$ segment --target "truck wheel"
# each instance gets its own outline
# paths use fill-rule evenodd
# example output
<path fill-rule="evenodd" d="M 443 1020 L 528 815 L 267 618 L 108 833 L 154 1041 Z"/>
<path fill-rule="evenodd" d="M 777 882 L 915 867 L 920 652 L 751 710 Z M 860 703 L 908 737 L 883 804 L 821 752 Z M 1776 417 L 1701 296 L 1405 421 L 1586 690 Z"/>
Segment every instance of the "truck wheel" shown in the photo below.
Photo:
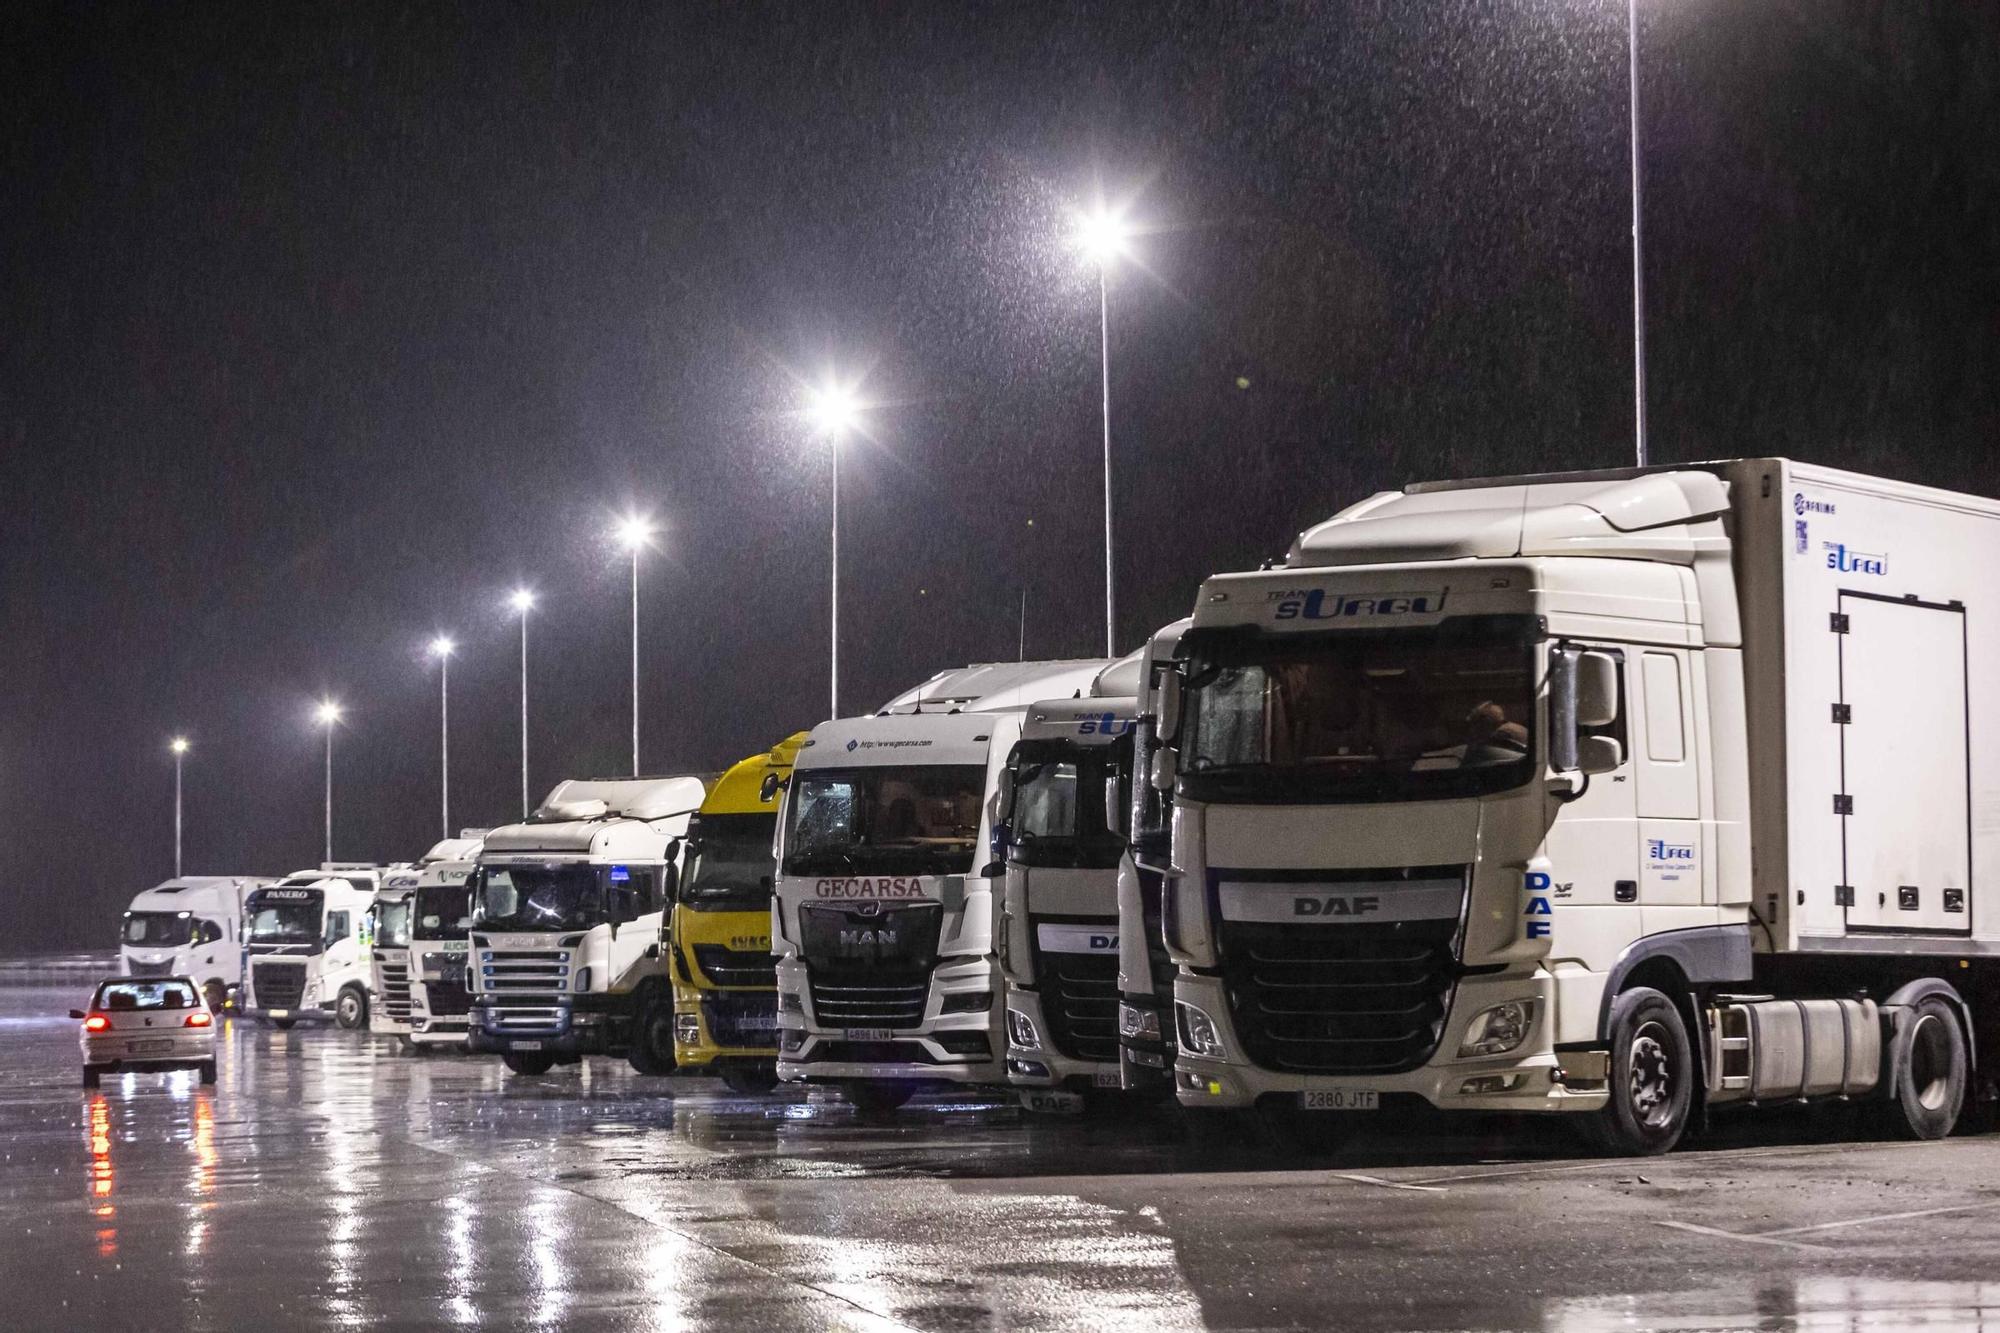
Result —
<path fill-rule="evenodd" d="M 293 1018 L 283 1018 L 268 1020 L 271 1025 L 282 1031 L 289 1031 L 296 1025 L 297 1020 Z"/>
<path fill-rule="evenodd" d="M 347 1030 L 359 1030 L 367 1025 L 369 1009 L 366 993 L 358 986 L 351 985 L 342 989 L 336 1000 L 336 1019 L 340 1027 Z"/>
<path fill-rule="evenodd" d="M 897 1080 L 850 1080 L 844 1087 L 846 1099 L 864 1118 L 888 1117 L 910 1100 L 916 1090 L 913 1083 Z"/>
<path fill-rule="evenodd" d="M 502 1055 L 503 1065 L 513 1074 L 525 1076 L 541 1076 L 554 1067 L 555 1057 L 549 1053 L 526 1052 L 507 1052 Z"/>
<path fill-rule="evenodd" d="M 643 1076 L 663 1076 L 672 1074 L 676 1067 L 673 1033 L 673 1011 L 671 1003 L 655 999 L 644 1006 L 634 1024 L 627 1058 L 634 1070 Z"/>
<path fill-rule="evenodd" d="M 1596 1115 L 1583 1118 L 1587 1137 L 1600 1152 L 1623 1156 L 1661 1155 L 1672 1150 L 1684 1135 L 1690 1118 L 1696 1069 L 1691 1044 L 1679 1011 L 1667 996 L 1653 988 L 1637 987 L 1618 996 L 1613 1005 L 1610 1038 L 1609 1103 Z"/>
<path fill-rule="evenodd" d="M 100 1069 L 87 1065 L 82 1068 L 82 1086 L 87 1089 L 95 1089 L 100 1086 L 101 1076 Z"/>
<path fill-rule="evenodd" d="M 1938 1140 L 1950 1135 L 1964 1106 L 1969 1072 L 1965 1038 L 1952 1005 L 1941 996 L 1931 995 L 1919 1001 L 1912 1009 L 1910 1018 L 1893 1039 L 1890 1066 L 1894 1072 L 1888 1107 L 1890 1128 L 1900 1136 L 1918 1140 Z"/>
<path fill-rule="evenodd" d="M 204 984 L 203 991 L 205 1002 L 212 1013 L 219 1014 L 223 1012 L 227 999 L 227 989 L 219 979 L 212 979 Z"/>
<path fill-rule="evenodd" d="M 199 1068 L 199 1082 L 204 1085 L 214 1085 L 217 1080 L 217 1065 L 215 1060 L 211 1059 L 200 1063 Z"/>
<path fill-rule="evenodd" d="M 774 1068 L 763 1066 L 749 1066 L 725 1065 L 720 1072 L 721 1080 L 730 1091 L 740 1096 L 761 1096 L 769 1094 L 777 1087 L 778 1081 Z"/>

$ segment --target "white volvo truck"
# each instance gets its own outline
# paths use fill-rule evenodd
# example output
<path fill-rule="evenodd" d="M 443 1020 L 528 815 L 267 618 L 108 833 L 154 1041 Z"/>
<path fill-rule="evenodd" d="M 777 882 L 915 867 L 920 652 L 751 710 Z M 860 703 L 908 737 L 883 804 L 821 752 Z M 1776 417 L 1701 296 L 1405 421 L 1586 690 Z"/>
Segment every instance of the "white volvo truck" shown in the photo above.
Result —
<path fill-rule="evenodd" d="M 983 664 L 939 674 L 873 716 L 831 720 L 815 728 L 798 753 L 780 823 L 773 937 L 779 993 L 779 1077 L 789 1081 L 838 1082 L 859 1109 L 892 1111 L 924 1083 L 1005 1084 L 996 948 L 1000 874 L 993 833 L 999 779 L 1028 705 L 1062 693 L 1083 693 L 1106 662 L 1088 661 Z"/>
<path fill-rule="evenodd" d="M 440 840 L 412 865 L 392 867 L 386 871 L 370 912 L 369 925 L 372 989 L 375 1001 L 370 1010 L 370 1030 L 399 1038 L 406 1047 L 412 1045 L 414 988 L 412 941 L 414 896 L 428 867 L 439 862 L 469 860 L 477 855 L 485 830 L 464 830 L 458 838 Z"/>
<path fill-rule="evenodd" d="M 1174 787 L 1172 862 L 1163 932 L 1177 966 L 1178 1096 L 1194 1111 L 1262 1105 L 1313 1126 L 1312 1111 L 1370 1111 L 1411 1097 L 1441 1108 L 1566 1113 L 1615 1152 L 1666 1152 L 1712 1105 L 1870 1099 L 1901 1133 L 1931 1139 L 1951 1132 L 1976 1081 L 1975 1052 L 1994 1050 L 2000 901 L 2000 820 L 2000 606 L 1987 599 L 2000 558 L 2000 503 L 1769 458 L 1654 469 L 1422 485 L 1376 496 L 1301 534 L 1282 567 L 1207 580 L 1175 675 L 1164 681 L 1157 783 Z"/>
<path fill-rule="evenodd" d="M 1173 667 L 1179 639 L 1192 622 L 1184 619 L 1155 632 L 1143 653 L 1136 681 L 1135 715 L 1129 756 L 1135 778 L 1128 783 L 1130 806 L 1124 826 L 1127 850 L 1119 865 L 1117 884 L 1118 921 L 1119 1051 L 1122 1088 L 1129 1095 L 1162 1100 L 1174 1097 L 1173 963 L 1167 952 L 1162 929 L 1162 890 L 1170 859 L 1172 800 L 1148 780 L 1159 745 L 1157 719 L 1158 682 Z"/>
<path fill-rule="evenodd" d="M 219 1013 L 238 990 L 242 977 L 242 928 L 244 899 L 251 890 L 271 882 L 268 878 L 245 876 L 204 876 L 170 879 L 135 896 L 124 915 L 120 935 L 121 974 L 132 977 L 186 976 L 195 981 L 210 1009 Z"/>
<path fill-rule="evenodd" d="M 1004 979 L 1008 1077 L 1031 1112 L 1080 1110 L 1086 1091 L 1122 1088 L 1119 1055 L 1119 924 L 1117 881 L 1126 853 L 1124 829 L 1129 804 L 1133 725 L 1141 654 L 1133 654 L 1100 671 L 1086 697 L 1044 701 L 1028 708 L 1002 782 L 1000 809 L 1006 867 L 998 954 Z"/>
<path fill-rule="evenodd" d="M 471 919 L 470 878 L 484 839 L 468 838 L 462 850 L 466 859 L 443 859 L 430 862 L 419 871 L 410 910 L 410 1042 L 414 1047 L 447 1046 L 467 1048 L 470 1004 L 466 975 Z"/>
<path fill-rule="evenodd" d="M 325 863 L 318 869 L 295 872 L 275 884 L 251 891 L 245 905 L 243 1011 L 250 1016 L 286 1029 L 301 1021 L 336 1021 L 345 1029 L 365 1027 L 370 1007 L 371 964 L 366 939 L 366 917 L 381 883 L 382 868 L 364 863 Z"/>
<path fill-rule="evenodd" d="M 642 1074 L 667 1074 L 674 1068 L 670 962 L 658 947 L 662 921 L 676 893 L 685 833 L 706 792 L 699 776 L 563 781 L 527 822 L 494 829 L 485 838 L 472 879 L 470 1048 L 500 1054 L 511 1072 L 532 1075 L 595 1054 L 625 1057 Z"/>

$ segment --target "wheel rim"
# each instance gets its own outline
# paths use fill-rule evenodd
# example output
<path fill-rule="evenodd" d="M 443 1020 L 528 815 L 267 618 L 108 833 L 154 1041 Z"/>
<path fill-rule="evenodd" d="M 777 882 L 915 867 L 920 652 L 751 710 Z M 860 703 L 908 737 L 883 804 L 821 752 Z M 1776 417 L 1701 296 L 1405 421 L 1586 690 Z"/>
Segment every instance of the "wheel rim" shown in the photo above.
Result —
<path fill-rule="evenodd" d="M 1910 1085 L 1917 1101 L 1925 1110 L 1936 1111 L 1943 1109 L 1949 1100 L 1953 1061 L 1951 1035 L 1945 1027 L 1945 1020 L 1934 1014 L 1925 1014 L 1920 1017 L 1912 1034 L 1910 1050 Z"/>
<path fill-rule="evenodd" d="M 355 1021 L 358 1015 L 358 1004 L 355 998 L 350 994 L 344 994 L 340 1000 L 340 1016 L 343 1022 L 351 1026 Z"/>
<path fill-rule="evenodd" d="M 1658 1022 L 1650 1021 L 1641 1025 L 1634 1034 L 1630 1049 L 1628 1084 L 1630 1103 L 1636 1119 L 1648 1129 L 1660 1129 L 1670 1123 L 1677 1089 L 1677 1079 L 1666 1031 Z"/>

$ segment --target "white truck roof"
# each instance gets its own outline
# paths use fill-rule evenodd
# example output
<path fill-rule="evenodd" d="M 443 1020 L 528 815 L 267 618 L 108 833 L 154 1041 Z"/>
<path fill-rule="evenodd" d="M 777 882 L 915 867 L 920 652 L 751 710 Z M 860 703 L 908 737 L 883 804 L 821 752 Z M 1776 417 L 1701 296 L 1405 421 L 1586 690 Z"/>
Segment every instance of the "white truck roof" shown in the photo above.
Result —
<path fill-rule="evenodd" d="M 942 671 L 916 687 L 893 698 L 877 710 L 877 715 L 925 713 L 1022 710 L 1038 700 L 1088 693 L 1096 676 L 1110 663 L 1105 659 L 1073 659 L 1029 662 L 980 663 Z"/>
<path fill-rule="evenodd" d="M 989 715 L 968 712 L 946 711 L 891 714 L 829 720 L 816 726 L 798 751 L 795 766 L 799 769 L 916 765 L 982 765 L 986 763 L 995 720 Z"/>
<path fill-rule="evenodd" d="M 270 882 L 267 878 L 254 876 L 186 876 L 167 880 L 135 895 L 128 907 L 127 911 L 170 911 L 195 910 L 195 904 L 236 903 L 241 893 Z"/>
<path fill-rule="evenodd" d="M 609 843 L 620 839 L 617 831 L 639 824 L 687 816 L 697 812 L 706 794 L 706 784 L 698 777 L 683 775 L 621 779 L 574 779 L 559 783 L 527 822 L 489 830 L 483 841 L 478 855 L 554 852 L 589 855 L 610 852 Z"/>

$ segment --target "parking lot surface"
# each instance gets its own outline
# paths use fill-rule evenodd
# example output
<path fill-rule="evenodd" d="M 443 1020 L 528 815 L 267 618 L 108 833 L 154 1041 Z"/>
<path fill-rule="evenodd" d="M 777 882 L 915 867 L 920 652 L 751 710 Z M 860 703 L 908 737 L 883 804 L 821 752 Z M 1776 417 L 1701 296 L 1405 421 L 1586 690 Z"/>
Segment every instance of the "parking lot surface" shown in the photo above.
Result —
<path fill-rule="evenodd" d="M 863 1122 L 832 1092 L 740 1098 L 710 1080 L 645 1079 L 608 1060 L 521 1080 L 490 1060 L 408 1054 L 367 1034 L 223 1024 L 219 1085 L 202 1089 L 193 1074 L 108 1076 L 96 1092 L 80 1087 L 68 989 L 0 987 L 0 1190 L 10 1235 L 0 1254 L 8 1329 L 415 1328 L 706 1329 L 1864 1329 L 2000 1327 L 2000 1137 L 1962 1137 L 1940 1144 L 1824 1142 L 1829 1125 L 1801 1117 L 1737 1122 L 1694 1149 L 1643 1162 L 1589 1159 L 1554 1127 L 1516 1121 L 1382 1126 L 1331 1157 L 1306 1161 L 1247 1148 L 1218 1155 L 1184 1144 L 1167 1114 L 1094 1121 L 1027 1121 L 1001 1096 L 921 1098 L 889 1122 Z"/>

